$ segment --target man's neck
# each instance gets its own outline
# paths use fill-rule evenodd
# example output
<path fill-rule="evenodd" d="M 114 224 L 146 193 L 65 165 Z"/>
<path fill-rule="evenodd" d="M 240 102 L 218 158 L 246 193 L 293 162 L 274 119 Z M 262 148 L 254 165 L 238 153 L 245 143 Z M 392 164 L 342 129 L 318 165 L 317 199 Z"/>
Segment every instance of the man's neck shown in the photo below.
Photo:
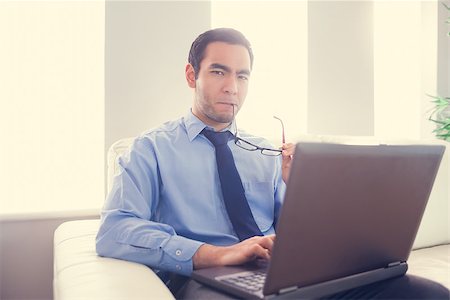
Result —
<path fill-rule="evenodd" d="M 193 115 L 195 116 L 201 121 L 208 126 L 214 128 L 215 131 L 218 132 L 223 130 L 230 126 L 231 126 L 232 122 L 226 123 L 222 123 L 211 121 L 211 120 L 201 116 L 193 110 L 191 110 Z"/>

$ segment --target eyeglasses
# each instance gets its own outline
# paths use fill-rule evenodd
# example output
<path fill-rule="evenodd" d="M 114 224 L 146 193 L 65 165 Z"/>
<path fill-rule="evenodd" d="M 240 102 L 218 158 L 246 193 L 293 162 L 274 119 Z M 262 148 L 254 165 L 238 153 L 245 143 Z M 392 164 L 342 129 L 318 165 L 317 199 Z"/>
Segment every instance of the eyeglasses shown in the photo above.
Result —
<path fill-rule="evenodd" d="M 278 149 L 274 149 L 262 147 L 258 146 L 243 139 L 237 136 L 237 129 L 236 120 L 235 123 L 235 134 L 234 136 L 235 140 L 235 144 L 241 148 L 249 151 L 253 151 L 260 150 L 263 155 L 272 156 L 277 156 L 281 155 L 282 151 L 282 150 Z M 283 121 L 279 118 L 275 116 L 274 117 L 274 118 L 280 121 L 282 128 L 282 141 L 283 145 L 285 143 L 285 139 L 284 126 Z"/>

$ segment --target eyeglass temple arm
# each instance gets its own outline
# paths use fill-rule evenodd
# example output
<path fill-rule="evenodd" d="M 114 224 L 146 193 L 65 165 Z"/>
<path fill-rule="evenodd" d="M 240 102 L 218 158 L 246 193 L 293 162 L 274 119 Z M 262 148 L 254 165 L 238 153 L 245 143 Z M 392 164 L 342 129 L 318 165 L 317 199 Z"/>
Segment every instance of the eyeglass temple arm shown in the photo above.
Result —
<path fill-rule="evenodd" d="M 282 128 L 282 143 L 285 144 L 285 136 L 284 125 L 282 120 L 276 116 L 273 116 L 274 118 L 280 121 Z"/>

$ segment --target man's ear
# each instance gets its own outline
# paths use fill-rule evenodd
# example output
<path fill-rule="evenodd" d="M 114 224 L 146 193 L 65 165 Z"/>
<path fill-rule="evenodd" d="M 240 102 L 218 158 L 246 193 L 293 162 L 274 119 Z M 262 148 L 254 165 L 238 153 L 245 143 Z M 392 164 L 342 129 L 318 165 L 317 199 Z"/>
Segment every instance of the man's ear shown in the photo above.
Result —
<path fill-rule="evenodd" d="M 194 88 L 196 87 L 195 75 L 195 71 L 192 65 L 191 64 L 187 64 L 185 70 L 185 74 L 187 82 L 189 87 Z"/>

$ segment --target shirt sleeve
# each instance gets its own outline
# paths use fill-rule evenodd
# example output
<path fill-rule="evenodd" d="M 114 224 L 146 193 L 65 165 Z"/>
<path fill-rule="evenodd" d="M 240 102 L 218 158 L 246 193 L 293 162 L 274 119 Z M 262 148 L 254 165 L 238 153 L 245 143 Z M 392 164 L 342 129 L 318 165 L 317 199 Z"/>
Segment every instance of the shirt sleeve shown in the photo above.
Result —
<path fill-rule="evenodd" d="M 159 200 L 160 186 L 160 179 L 158 173 L 158 163 L 152 142 L 148 138 L 140 137 L 133 144 L 128 154 L 120 158 L 118 162 L 119 172 L 115 177 L 112 189 L 109 193 L 104 207 L 101 214 L 101 224 L 96 240 L 96 250 L 99 255 L 131 261 L 147 265 L 153 268 L 173 272 L 184 275 L 190 275 L 193 269 L 192 257 L 203 243 L 179 236 L 171 226 L 153 221 Z"/>

